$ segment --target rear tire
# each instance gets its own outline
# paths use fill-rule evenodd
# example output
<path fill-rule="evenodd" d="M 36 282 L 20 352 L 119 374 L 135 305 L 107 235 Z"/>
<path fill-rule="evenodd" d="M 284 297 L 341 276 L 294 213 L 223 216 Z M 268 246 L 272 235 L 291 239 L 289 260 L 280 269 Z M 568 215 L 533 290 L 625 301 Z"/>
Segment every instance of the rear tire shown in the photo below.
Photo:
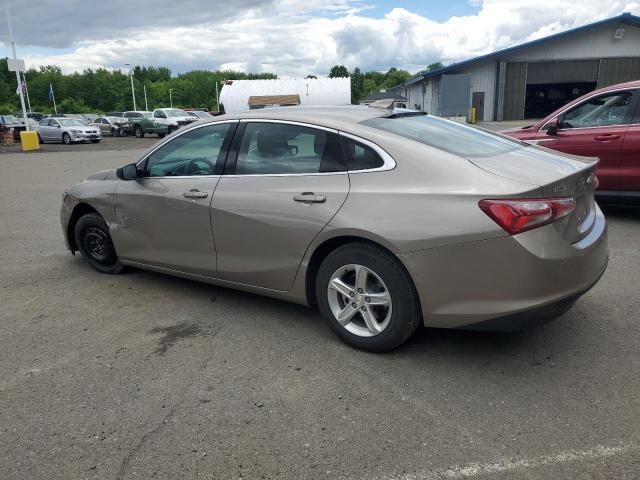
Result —
<path fill-rule="evenodd" d="M 74 229 L 75 242 L 79 250 L 88 263 L 96 270 L 102 273 L 109 274 L 115 274 L 119 273 L 123 270 L 123 266 L 120 262 L 117 255 L 110 236 L 108 226 L 101 216 L 96 213 L 90 213 L 81 217 L 76 223 Z"/>
<path fill-rule="evenodd" d="M 419 300 L 412 279 L 404 267 L 394 255 L 379 247 L 362 241 L 341 246 L 329 254 L 320 266 L 316 278 L 316 299 L 320 312 L 331 329 L 346 343 L 356 348 L 372 352 L 386 352 L 398 347 L 412 335 L 421 323 L 422 318 Z M 347 287 L 343 293 L 332 287 L 337 280 Z M 336 316 L 343 311 L 349 319 L 341 323 Z M 358 272 L 363 272 L 364 284 L 356 282 Z M 369 319 L 368 323 L 365 319 L 366 314 Z"/>
<path fill-rule="evenodd" d="M 143 138 L 145 134 L 141 127 L 136 127 L 135 130 L 135 136 L 138 138 Z"/>

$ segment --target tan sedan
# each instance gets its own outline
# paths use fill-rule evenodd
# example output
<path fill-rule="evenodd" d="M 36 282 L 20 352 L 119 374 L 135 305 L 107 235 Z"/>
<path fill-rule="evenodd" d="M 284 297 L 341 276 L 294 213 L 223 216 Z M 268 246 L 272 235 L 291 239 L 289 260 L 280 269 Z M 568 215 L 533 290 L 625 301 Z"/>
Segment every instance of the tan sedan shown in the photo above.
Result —
<path fill-rule="evenodd" d="M 352 346 L 372 351 L 385 351 L 399 346 L 422 324 L 432 327 L 496 329 L 517 329 L 560 316 L 601 277 L 608 260 L 606 223 L 593 197 L 595 160 L 561 154 L 418 112 L 364 107 L 289 108 L 260 110 L 202 120 L 173 134 L 118 170 L 97 173 L 65 192 L 60 217 L 69 250 L 78 251 L 101 273 L 118 273 L 128 265 L 316 306 L 337 335 Z"/>

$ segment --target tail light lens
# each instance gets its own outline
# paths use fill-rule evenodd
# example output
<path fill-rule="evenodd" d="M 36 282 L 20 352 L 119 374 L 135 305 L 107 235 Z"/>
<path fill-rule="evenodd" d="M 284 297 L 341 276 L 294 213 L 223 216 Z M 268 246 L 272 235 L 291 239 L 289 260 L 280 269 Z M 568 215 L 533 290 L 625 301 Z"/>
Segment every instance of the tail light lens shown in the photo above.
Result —
<path fill-rule="evenodd" d="M 528 231 L 549 224 L 570 214 L 576 207 L 575 198 L 552 198 L 550 199 L 517 199 L 483 200 L 479 201 L 479 207 L 502 228 L 512 235 Z"/>

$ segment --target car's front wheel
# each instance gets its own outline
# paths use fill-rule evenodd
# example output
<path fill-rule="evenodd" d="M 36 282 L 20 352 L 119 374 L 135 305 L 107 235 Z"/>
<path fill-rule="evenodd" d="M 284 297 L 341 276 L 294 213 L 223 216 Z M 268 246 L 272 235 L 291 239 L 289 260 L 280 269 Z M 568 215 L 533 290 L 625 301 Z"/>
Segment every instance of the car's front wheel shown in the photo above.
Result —
<path fill-rule="evenodd" d="M 330 253 L 320 266 L 316 280 L 316 297 L 319 309 L 332 330 L 345 342 L 359 349 L 375 352 L 382 352 L 392 350 L 408 339 L 421 322 L 421 310 L 417 294 L 411 278 L 400 262 L 390 253 L 383 249 L 367 243 L 353 243 L 342 246 Z"/>
<path fill-rule="evenodd" d="M 113 274 L 121 273 L 123 267 L 118 258 L 109 233 L 109 229 L 106 223 L 101 216 L 96 213 L 90 213 L 79 218 L 75 225 L 74 235 L 76 245 L 83 256 L 92 267 L 102 273 Z"/>
<path fill-rule="evenodd" d="M 63 144 L 70 145 L 72 142 L 71 136 L 67 133 L 65 132 L 62 137 Z"/>
<path fill-rule="evenodd" d="M 135 136 L 138 138 L 143 138 L 145 134 L 142 128 L 140 127 L 136 127 L 135 130 Z"/>

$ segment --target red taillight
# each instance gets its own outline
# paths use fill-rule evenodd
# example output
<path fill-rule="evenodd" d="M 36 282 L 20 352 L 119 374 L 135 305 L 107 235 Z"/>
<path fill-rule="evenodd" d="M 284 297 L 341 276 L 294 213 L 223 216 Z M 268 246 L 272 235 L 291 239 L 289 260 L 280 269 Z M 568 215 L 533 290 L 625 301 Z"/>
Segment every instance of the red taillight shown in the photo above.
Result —
<path fill-rule="evenodd" d="M 546 225 L 570 214 L 574 209 L 576 204 L 574 198 L 553 198 L 551 199 L 517 199 L 483 200 L 479 201 L 479 206 L 486 214 L 506 231 L 513 235 Z"/>

